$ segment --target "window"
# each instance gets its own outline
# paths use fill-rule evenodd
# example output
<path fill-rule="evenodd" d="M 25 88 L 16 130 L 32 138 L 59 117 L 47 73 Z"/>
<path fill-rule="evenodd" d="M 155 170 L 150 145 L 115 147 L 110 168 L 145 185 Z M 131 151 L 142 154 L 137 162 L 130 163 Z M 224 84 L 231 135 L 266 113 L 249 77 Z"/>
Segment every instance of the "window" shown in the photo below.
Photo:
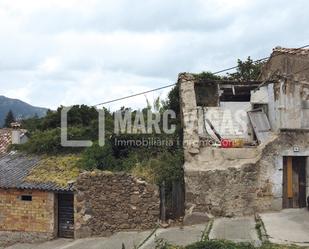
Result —
<path fill-rule="evenodd" d="M 30 195 L 22 195 L 21 198 L 22 201 L 32 201 L 32 196 Z"/>

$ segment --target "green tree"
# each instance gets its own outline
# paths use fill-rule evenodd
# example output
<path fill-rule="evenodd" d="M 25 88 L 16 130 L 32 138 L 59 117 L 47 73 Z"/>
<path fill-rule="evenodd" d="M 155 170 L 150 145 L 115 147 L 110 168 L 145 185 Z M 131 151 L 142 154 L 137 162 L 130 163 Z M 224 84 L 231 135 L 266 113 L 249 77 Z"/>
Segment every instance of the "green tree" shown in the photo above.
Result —
<path fill-rule="evenodd" d="M 213 74 L 212 72 L 206 71 L 207 72 L 203 72 L 199 74 L 195 74 L 195 77 L 199 80 L 218 80 L 226 78 L 218 75 Z"/>
<path fill-rule="evenodd" d="M 11 123 L 15 122 L 15 118 L 13 113 L 12 110 L 9 110 L 9 111 L 6 116 L 5 120 L 4 127 L 9 128 L 11 127 Z"/>
<path fill-rule="evenodd" d="M 261 72 L 261 67 L 262 69 L 263 63 L 261 62 L 254 62 L 249 56 L 246 61 L 241 61 L 243 60 L 238 59 L 238 64 L 237 71 L 234 73 L 228 74 L 231 79 L 241 81 L 250 81 L 257 80 Z"/>

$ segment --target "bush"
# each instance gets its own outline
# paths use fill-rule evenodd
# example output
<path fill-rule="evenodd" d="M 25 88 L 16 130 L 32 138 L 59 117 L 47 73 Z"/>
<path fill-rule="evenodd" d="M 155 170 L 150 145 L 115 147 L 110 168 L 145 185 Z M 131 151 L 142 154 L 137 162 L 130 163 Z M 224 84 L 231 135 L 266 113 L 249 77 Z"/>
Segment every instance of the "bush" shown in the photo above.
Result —
<path fill-rule="evenodd" d="M 256 248 L 251 244 L 247 243 L 236 243 L 229 241 L 216 240 L 204 241 L 198 242 L 191 245 L 185 246 L 187 247 L 174 246 L 170 244 L 163 240 L 158 240 L 156 246 L 157 244 L 156 249 L 252 249 Z M 281 245 L 273 244 L 268 242 L 263 244 L 260 248 L 261 249 L 298 249 L 303 248 L 293 245 Z"/>
<path fill-rule="evenodd" d="M 81 152 L 84 148 L 74 147 L 63 147 L 61 144 L 61 128 L 56 128 L 44 131 L 40 131 L 38 130 L 31 133 L 29 141 L 25 144 L 16 146 L 16 148 L 29 153 L 46 154 L 53 154 L 74 153 Z M 73 127 L 68 129 L 68 140 L 89 140 L 88 134 L 88 130 L 84 128 L 78 127 Z"/>
<path fill-rule="evenodd" d="M 165 152 L 149 159 L 147 157 L 144 161 L 135 164 L 135 166 L 132 170 L 133 174 L 146 180 L 153 183 L 160 185 L 164 182 L 168 185 L 168 184 L 182 179 L 183 177 L 183 155 L 182 151 L 176 151 L 172 153 L 170 152 Z"/>
<path fill-rule="evenodd" d="M 61 146 L 60 129 L 52 129 L 54 130 L 42 131 L 37 131 L 32 134 L 31 135 L 30 139 L 26 144 L 20 145 L 17 147 L 20 149 L 27 152 L 31 153 L 46 154 L 44 153 L 54 154 L 58 153 L 58 152 L 63 150 L 63 147 Z"/>
<path fill-rule="evenodd" d="M 103 170 L 115 170 L 119 168 L 119 164 L 118 160 L 114 157 L 113 151 L 110 143 L 108 141 L 103 147 L 99 146 L 99 144 L 94 142 L 93 146 L 88 148 L 83 152 L 82 157 L 79 163 L 80 166 L 85 169 L 90 170 L 96 169 Z"/>
<path fill-rule="evenodd" d="M 186 249 L 254 249 L 255 247 L 251 244 L 245 243 L 241 243 L 237 244 L 232 242 L 226 241 L 219 241 L 213 240 L 215 241 L 206 241 L 200 242 L 187 246 Z"/>

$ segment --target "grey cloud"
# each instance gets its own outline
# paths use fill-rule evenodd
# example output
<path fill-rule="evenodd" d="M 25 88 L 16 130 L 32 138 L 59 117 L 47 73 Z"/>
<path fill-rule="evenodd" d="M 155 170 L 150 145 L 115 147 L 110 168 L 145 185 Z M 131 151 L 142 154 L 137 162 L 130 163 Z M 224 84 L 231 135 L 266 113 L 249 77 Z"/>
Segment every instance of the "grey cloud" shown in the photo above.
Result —
<path fill-rule="evenodd" d="M 75 31 L 83 31 L 112 32 L 116 30 L 126 30 L 136 32 L 148 32 L 160 30 L 169 31 L 191 31 L 208 32 L 220 29 L 224 29 L 232 23 L 235 18 L 232 13 L 221 15 L 218 9 L 214 9 L 210 4 L 205 8 L 200 1 L 195 0 L 177 1 L 149 0 L 129 1 L 123 0 L 118 2 L 116 9 L 112 4 L 98 1 L 93 13 L 85 14 L 79 10 L 71 9 L 64 9 L 56 8 L 51 10 L 47 9 L 41 10 L 35 13 L 27 20 L 25 28 L 29 31 L 35 32 L 52 33 L 64 32 L 68 30 Z"/>
<path fill-rule="evenodd" d="M 112 87 L 116 85 L 128 92 L 127 86 L 131 86 L 133 92 L 143 86 L 148 89 L 176 81 L 178 73 L 184 71 L 198 72 L 206 70 L 214 71 L 234 66 L 238 58 L 244 59 L 249 55 L 256 59 L 270 54 L 272 48 L 278 45 L 296 47 L 309 43 L 308 14 L 309 2 L 298 0 L 287 2 L 266 0 L 256 1 L 247 1 L 237 0 L 235 9 L 218 8 L 214 1 L 185 1 L 181 0 L 177 1 L 137 1 L 120 0 L 111 2 L 98 0 L 97 5 L 84 10 L 80 8 L 63 9 L 59 8 L 40 9 L 34 12 L 22 15 L 20 23 L 14 24 L 14 30 L 10 32 L 10 22 L 0 26 L 0 94 L 19 92 L 19 96 L 24 96 L 34 104 L 54 107 L 62 103 L 69 103 L 73 95 L 75 101 L 99 102 L 104 98 L 111 98 Z M 52 58 L 60 63 L 49 70 L 42 69 L 42 65 Z M 31 90 L 23 92 L 23 87 L 31 82 Z M 125 96 L 127 92 L 116 92 L 117 96 Z M 20 20 L 11 15 L 12 23 Z M 98 77 L 95 72 L 103 72 Z M 135 104 L 130 99 L 127 104 Z M 95 87 L 101 91 L 94 91 Z"/>

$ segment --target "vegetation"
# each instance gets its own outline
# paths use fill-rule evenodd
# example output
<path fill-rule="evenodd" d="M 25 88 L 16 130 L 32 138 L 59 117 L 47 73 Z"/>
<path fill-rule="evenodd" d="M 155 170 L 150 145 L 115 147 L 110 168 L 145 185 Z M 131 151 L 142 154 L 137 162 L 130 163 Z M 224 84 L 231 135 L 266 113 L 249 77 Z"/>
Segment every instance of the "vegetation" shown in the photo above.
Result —
<path fill-rule="evenodd" d="M 15 122 L 15 118 L 13 113 L 11 109 L 7 114 L 4 122 L 4 126 L 5 128 L 9 128 L 11 127 L 11 123 Z"/>
<path fill-rule="evenodd" d="M 242 61 L 238 59 L 238 65 L 237 70 L 235 73 L 229 74 L 229 77 L 236 80 L 240 81 L 244 81 L 257 80 L 260 75 L 263 64 L 262 62 L 254 62 L 249 56 L 246 61 Z"/>
<path fill-rule="evenodd" d="M 26 180 L 28 182 L 35 182 L 40 183 L 53 182 L 59 186 L 66 187 L 69 181 L 75 180 L 81 172 L 79 166 L 78 168 L 79 157 L 75 155 L 67 155 L 65 156 L 44 156 L 42 160 L 40 161 L 38 166 L 33 169 L 27 177 Z"/>
<path fill-rule="evenodd" d="M 260 76 L 262 67 L 265 64 L 262 62 L 256 62 L 252 60 L 250 56 L 244 61 L 238 59 L 237 64 L 237 68 L 235 73 L 229 73 L 226 75 L 216 75 L 210 72 L 204 72 L 195 75 L 198 79 L 203 80 L 221 80 L 225 79 L 226 80 L 247 81 L 251 81 L 258 80 L 259 76 Z"/>
<path fill-rule="evenodd" d="M 137 159 L 131 168 L 131 173 L 136 176 L 144 179 L 149 182 L 154 183 L 160 185 L 164 183 L 168 184 L 178 180 L 182 179 L 183 173 L 182 167 L 183 163 L 183 153 L 179 150 L 173 154 L 168 152 L 165 152 L 157 156 L 147 160 L 140 161 Z"/>
<path fill-rule="evenodd" d="M 30 138 L 27 144 L 18 146 L 18 149 L 31 153 L 51 155 L 51 156 L 58 155 L 77 154 L 79 159 L 77 165 L 83 170 L 92 170 L 96 169 L 114 171 L 126 171 L 160 185 L 164 182 L 167 190 L 174 181 L 182 181 L 183 177 L 183 171 L 182 132 L 180 115 L 179 88 L 177 84 L 169 93 L 167 99 L 163 101 L 158 97 L 154 99 L 153 103 L 146 99 L 147 103 L 145 108 L 141 110 L 145 121 L 148 120 L 147 110 L 151 110 L 156 115 L 162 115 L 164 110 L 174 110 L 176 114 L 176 118 L 170 121 L 169 125 L 176 125 L 176 132 L 170 135 L 166 134 L 158 134 L 154 132 L 150 134 L 133 134 L 129 133 L 119 134 L 115 134 L 114 129 L 114 119 L 115 113 L 105 109 L 105 128 L 106 136 L 105 146 L 101 147 L 98 142 L 98 112 L 96 108 L 83 105 L 74 105 L 68 113 L 68 136 L 70 140 L 88 140 L 95 141 L 92 147 L 87 148 L 61 147 L 61 129 L 60 131 L 62 105 L 55 111 L 47 111 L 46 116 L 41 118 L 37 116 L 23 121 L 22 126 L 29 131 Z M 195 75 L 199 80 L 207 79 L 216 80 L 226 78 L 231 78 L 241 80 L 256 79 L 260 69 L 260 65 L 253 62 L 249 57 L 246 62 L 238 61 L 239 68 L 236 73 L 225 76 L 220 76 L 207 72 Z M 117 141 L 166 141 L 165 145 L 161 143 L 143 146 L 139 146 L 135 144 L 117 143 Z M 137 110 L 132 110 L 133 120 L 137 114 Z M 128 109 L 124 107 L 120 109 L 122 115 Z M 159 123 L 161 129 L 163 124 Z"/>
<path fill-rule="evenodd" d="M 228 241 L 216 240 L 204 241 L 198 242 L 188 246 L 184 247 L 175 246 L 168 243 L 165 241 L 161 240 L 157 242 L 157 244 L 156 249 L 252 249 L 257 248 L 252 245 L 253 244 L 245 243 L 236 243 Z M 263 244 L 260 248 L 261 249 L 299 249 L 302 248 L 294 245 L 280 245 L 269 243 L 268 242 Z"/>

